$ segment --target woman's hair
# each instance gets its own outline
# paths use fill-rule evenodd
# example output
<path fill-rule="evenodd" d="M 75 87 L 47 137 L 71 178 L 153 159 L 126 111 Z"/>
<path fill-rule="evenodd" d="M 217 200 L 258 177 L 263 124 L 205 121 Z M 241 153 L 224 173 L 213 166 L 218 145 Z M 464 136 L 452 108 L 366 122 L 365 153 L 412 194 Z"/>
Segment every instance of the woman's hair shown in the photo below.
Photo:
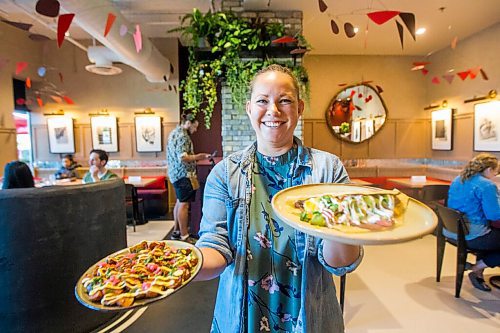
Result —
<path fill-rule="evenodd" d="M 28 165 L 22 162 L 18 161 L 13 161 L 6 164 L 4 171 L 3 189 L 23 188 L 27 188 L 34 187 L 34 182 L 32 173 Z"/>
<path fill-rule="evenodd" d="M 185 124 L 188 121 L 193 122 L 197 121 L 195 115 L 191 113 L 183 113 L 181 116 L 181 124 Z"/>
<path fill-rule="evenodd" d="M 471 160 L 467 164 L 460 174 L 461 180 L 463 182 L 476 174 L 481 173 L 489 168 L 496 170 L 498 166 L 498 159 L 494 155 L 487 153 L 481 153 L 476 156 Z"/>
<path fill-rule="evenodd" d="M 300 91 L 298 81 L 292 71 L 288 68 L 278 64 L 272 64 L 268 66 L 263 68 L 256 73 L 250 83 L 250 94 L 252 93 L 257 77 L 268 72 L 279 72 L 287 75 L 291 78 L 293 82 L 294 88 L 296 91 L 297 97 L 301 98 L 300 97 Z"/>

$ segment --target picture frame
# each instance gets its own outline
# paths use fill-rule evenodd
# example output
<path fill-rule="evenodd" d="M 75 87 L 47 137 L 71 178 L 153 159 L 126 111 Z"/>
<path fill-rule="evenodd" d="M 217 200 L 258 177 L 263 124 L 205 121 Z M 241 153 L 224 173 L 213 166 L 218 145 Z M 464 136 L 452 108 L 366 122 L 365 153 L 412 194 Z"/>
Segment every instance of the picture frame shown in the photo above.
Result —
<path fill-rule="evenodd" d="M 474 141 L 473 150 L 475 151 L 500 152 L 500 101 L 496 100 L 489 102 L 474 104 L 474 123 L 473 130 L 474 128 L 473 141 Z"/>
<path fill-rule="evenodd" d="M 135 130 L 136 152 L 160 152 L 163 150 L 162 135 L 162 126 L 161 124 L 162 120 L 160 116 L 143 115 L 145 116 L 136 116 L 134 120 L 135 122 Z"/>
<path fill-rule="evenodd" d="M 91 116 L 91 127 L 92 145 L 93 149 L 99 149 L 103 150 L 107 152 L 118 152 L 118 143 L 117 122 L 117 118 L 114 116 Z"/>
<path fill-rule="evenodd" d="M 75 152 L 74 125 L 72 118 L 67 116 L 52 116 L 47 119 L 47 127 L 49 143 L 49 149 L 50 153 L 58 154 L 69 153 L 74 154 Z"/>
<path fill-rule="evenodd" d="M 359 121 L 352 121 L 351 124 L 351 140 L 354 142 L 360 142 L 361 140 L 361 122 Z"/>
<path fill-rule="evenodd" d="M 432 150 L 440 150 L 451 151 L 453 148 L 453 109 L 449 108 L 445 109 L 441 109 L 437 110 L 431 112 L 431 130 Z"/>

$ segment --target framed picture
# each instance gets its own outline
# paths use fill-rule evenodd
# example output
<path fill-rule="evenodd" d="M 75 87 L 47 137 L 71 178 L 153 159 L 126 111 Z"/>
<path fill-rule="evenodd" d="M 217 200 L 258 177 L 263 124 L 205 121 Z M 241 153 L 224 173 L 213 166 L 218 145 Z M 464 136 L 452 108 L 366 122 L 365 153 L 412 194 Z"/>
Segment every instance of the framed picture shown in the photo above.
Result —
<path fill-rule="evenodd" d="M 117 125 L 117 121 L 116 117 L 112 116 L 91 116 L 91 127 L 92 143 L 93 149 L 101 149 L 107 152 L 118 152 L 118 142 Z"/>
<path fill-rule="evenodd" d="M 137 152 L 162 152 L 162 137 L 161 116 L 153 116 L 147 115 L 145 116 L 135 116 L 135 125 L 136 147 Z"/>
<path fill-rule="evenodd" d="M 453 111 L 450 107 L 450 109 L 443 109 L 432 111 L 431 116 L 431 122 L 432 130 L 431 128 L 432 138 L 432 150 L 452 150 L 453 136 L 453 123 L 452 119 L 453 115 Z"/>
<path fill-rule="evenodd" d="M 50 153 L 75 153 L 75 146 L 74 135 L 73 120 L 71 117 L 59 116 L 52 116 L 47 119 L 47 123 L 49 142 L 49 149 Z"/>
<path fill-rule="evenodd" d="M 500 101 L 493 101 L 489 102 L 474 105 L 474 151 L 489 151 L 496 152 L 500 151 Z"/>
<path fill-rule="evenodd" d="M 360 142 L 361 140 L 361 122 L 359 121 L 352 121 L 351 126 L 352 124 L 351 135 L 351 140 L 354 142 Z"/>

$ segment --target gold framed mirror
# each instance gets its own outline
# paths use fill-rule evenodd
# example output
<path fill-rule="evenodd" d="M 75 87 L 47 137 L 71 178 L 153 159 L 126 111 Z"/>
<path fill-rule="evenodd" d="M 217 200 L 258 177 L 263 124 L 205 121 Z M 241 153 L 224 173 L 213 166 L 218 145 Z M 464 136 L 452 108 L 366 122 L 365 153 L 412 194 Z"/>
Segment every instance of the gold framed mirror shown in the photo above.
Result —
<path fill-rule="evenodd" d="M 342 140 L 353 143 L 361 143 L 371 138 L 382 128 L 385 123 L 387 115 L 387 108 L 382 98 L 375 88 L 367 84 L 357 84 L 342 88 L 334 97 L 330 103 L 326 111 L 326 118 L 328 126 L 334 135 Z"/>

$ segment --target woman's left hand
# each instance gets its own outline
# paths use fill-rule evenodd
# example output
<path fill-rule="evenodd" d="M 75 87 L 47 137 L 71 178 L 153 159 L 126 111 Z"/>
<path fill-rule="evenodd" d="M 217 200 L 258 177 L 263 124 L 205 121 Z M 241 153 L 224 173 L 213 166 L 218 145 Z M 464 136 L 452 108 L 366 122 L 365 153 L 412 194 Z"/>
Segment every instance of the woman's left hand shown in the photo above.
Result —
<path fill-rule="evenodd" d="M 329 240 L 323 240 L 323 256 L 327 264 L 332 267 L 341 267 L 348 266 L 355 262 L 358 258 L 361 250 L 360 246 L 356 245 L 350 245 Z"/>

